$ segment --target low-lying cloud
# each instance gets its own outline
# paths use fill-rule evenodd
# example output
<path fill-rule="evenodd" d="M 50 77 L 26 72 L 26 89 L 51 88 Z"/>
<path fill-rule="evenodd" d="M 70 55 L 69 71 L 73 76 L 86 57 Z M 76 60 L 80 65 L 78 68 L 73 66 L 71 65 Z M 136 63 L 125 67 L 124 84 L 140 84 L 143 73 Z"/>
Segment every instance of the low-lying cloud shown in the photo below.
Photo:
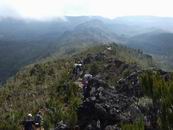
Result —
<path fill-rule="evenodd" d="M 98 15 L 111 18 L 119 16 L 140 15 L 144 15 L 165 16 L 173 16 L 172 0 L 0 0 L 0 16 L 3 17 L 12 17 L 17 16 L 15 17 L 33 18 L 37 19 L 67 16 L 71 16 L 90 15 Z"/>

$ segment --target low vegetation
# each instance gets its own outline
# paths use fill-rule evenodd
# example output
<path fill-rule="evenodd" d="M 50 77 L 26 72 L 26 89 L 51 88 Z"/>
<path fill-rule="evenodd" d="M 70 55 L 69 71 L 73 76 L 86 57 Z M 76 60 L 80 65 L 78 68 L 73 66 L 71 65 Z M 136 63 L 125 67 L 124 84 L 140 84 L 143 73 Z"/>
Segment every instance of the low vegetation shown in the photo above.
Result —
<path fill-rule="evenodd" d="M 161 130 L 169 130 L 173 129 L 173 110 L 172 112 L 173 98 L 172 94 L 173 92 L 173 81 L 172 74 L 164 76 L 157 72 L 153 73 L 152 71 L 148 71 L 143 75 L 142 80 L 142 82 L 145 93 L 148 97 L 152 99 L 153 105 L 154 106 L 156 111 L 159 112 L 157 120 L 158 125 L 160 126 Z"/>
<path fill-rule="evenodd" d="M 47 129 L 55 126 L 58 121 L 63 120 L 71 126 L 75 125 L 77 121 L 77 116 L 76 111 L 81 103 L 81 89 L 72 82 L 71 78 L 71 74 L 75 61 L 80 59 L 85 56 L 89 54 L 99 53 L 105 53 L 111 58 L 116 58 L 125 62 L 138 65 L 143 68 L 148 68 L 153 66 L 152 61 L 152 57 L 145 55 L 140 51 L 115 44 L 98 46 L 86 50 L 79 54 L 71 56 L 67 56 L 63 59 L 55 58 L 48 58 L 45 60 L 38 63 L 27 66 L 16 74 L 13 78 L 9 79 L 5 85 L 0 89 L 0 129 L 10 129 L 17 130 L 21 127 L 20 123 L 26 115 L 27 113 L 31 113 L 34 115 L 38 110 L 42 110 L 44 113 L 44 125 L 45 129 Z M 102 68 L 104 64 L 103 62 L 93 62 L 88 68 L 94 73 L 98 73 L 94 71 L 104 72 Z M 111 46 L 112 50 L 111 51 L 107 50 L 107 46 Z M 128 73 L 128 70 L 122 73 Z M 114 80 L 110 78 L 109 81 Z M 126 126 L 123 127 L 126 130 Z"/>

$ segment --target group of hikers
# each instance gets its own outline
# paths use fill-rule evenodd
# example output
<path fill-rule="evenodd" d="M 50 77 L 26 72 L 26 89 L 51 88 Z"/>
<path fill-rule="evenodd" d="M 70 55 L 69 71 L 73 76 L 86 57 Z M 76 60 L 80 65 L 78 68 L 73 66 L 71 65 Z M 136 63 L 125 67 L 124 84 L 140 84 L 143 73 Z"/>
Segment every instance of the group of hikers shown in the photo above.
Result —
<path fill-rule="evenodd" d="M 21 124 L 23 125 L 23 130 L 44 130 L 44 128 L 42 126 L 43 116 L 42 118 L 42 113 L 40 110 L 33 118 L 32 114 L 28 114 L 27 116 Z M 93 76 L 92 75 L 87 73 L 88 74 L 84 74 L 82 82 L 83 86 L 83 94 L 85 100 L 88 96 L 89 98 L 90 92 L 90 90 L 89 83 Z M 73 73 L 73 80 L 75 77 L 75 79 L 79 78 L 82 75 L 83 65 L 80 61 L 80 63 L 76 63 L 74 64 Z M 57 126 L 62 127 L 66 127 L 63 125 L 59 125 L 63 123 L 59 122 L 61 123 Z"/>
<path fill-rule="evenodd" d="M 89 87 L 89 83 L 93 77 L 91 74 L 87 73 L 85 74 L 84 75 L 82 81 L 83 89 L 83 93 L 84 99 L 88 97 L 89 97 L 91 88 Z M 73 79 L 78 79 L 83 73 L 83 65 L 81 61 L 79 63 L 75 63 L 74 65 L 73 72 Z"/>
<path fill-rule="evenodd" d="M 42 112 L 39 111 L 35 116 L 34 118 L 32 115 L 33 114 L 28 114 L 25 120 L 23 122 L 22 120 L 23 130 L 44 130 L 42 126 L 42 122 L 43 120 L 42 116 Z"/>
<path fill-rule="evenodd" d="M 43 121 L 42 113 L 40 110 L 33 118 L 32 114 L 28 114 L 25 120 L 23 122 L 22 120 L 23 130 L 43 130 L 44 128 L 42 126 L 42 119 Z M 84 99 L 85 99 L 90 96 L 91 87 L 90 89 L 89 84 L 89 83 L 93 77 L 91 74 L 87 73 L 85 74 L 84 74 L 82 82 L 83 88 L 83 93 Z M 73 79 L 78 79 L 83 73 L 83 63 L 81 62 L 77 63 L 75 63 L 74 66 L 72 74 L 73 72 Z M 59 126 L 63 127 L 62 126 L 64 127 L 64 125 L 59 125 Z"/>

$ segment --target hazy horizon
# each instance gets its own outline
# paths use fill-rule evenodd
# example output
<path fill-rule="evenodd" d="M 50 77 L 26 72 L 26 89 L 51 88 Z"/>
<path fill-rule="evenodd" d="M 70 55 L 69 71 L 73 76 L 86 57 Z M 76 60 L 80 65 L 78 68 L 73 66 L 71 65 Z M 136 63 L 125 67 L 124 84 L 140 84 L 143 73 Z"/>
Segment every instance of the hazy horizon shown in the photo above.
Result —
<path fill-rule="evenodd" d="M 69 16 L 100 16 L 108 18 L 114 18 L 124 16 L 152 16 L 169 17 L 173 17 L 172 1 L 170 0 L 129 0 L 131 1 L 123 0 L 69 0 L 62 0 L 64 1 L 56 0 L 4 0 L 0 0 L 0 17 L 13 17 L 18 18 L 39 19 L 50 19 L 58 17 Z"/>

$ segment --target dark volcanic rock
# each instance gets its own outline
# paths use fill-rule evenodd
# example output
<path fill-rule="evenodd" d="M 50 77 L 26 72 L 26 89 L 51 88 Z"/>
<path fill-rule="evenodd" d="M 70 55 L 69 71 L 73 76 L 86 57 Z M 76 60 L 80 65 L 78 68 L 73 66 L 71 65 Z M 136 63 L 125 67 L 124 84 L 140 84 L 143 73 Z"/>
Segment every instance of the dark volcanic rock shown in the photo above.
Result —
<path fill-rule="evenodd" d="M 79 109 L 78 112 L 79 124 L 82 130 L 86 128 L 88 124 L 92 124 L 90 123 L 97 120 L 100 120 L 102 129 L 105 128 L 105 129 L 109 129 L 109 127 L 107 126 L 113 127 L 115 124 L 120 125 L 120 123 L 125 122 L 130 123 L 136 120 L 141 117 L 141 112 L 139 108 L 135 103 L 135 101 L 136 101 L 134 96 L 129 96 L 119 90 L 113 89 L 111 88 L 105 83 L 96 79 L 92 79 L 90 83 L 90 87 L 95 89 L 94 91 L 90 93 L 90 97 L 85 100 L 82 105 Z M 133 80 L 135 76 L 131 75 L 128 79 L 132 79 Z M 124 90 L 126 91 L 128 90 L 127 88 L 129 87 L 125 87 Z M 117 128 L 115 130 L 119 128 L 117 126 Z"/>
<path fill-rule="evenodd" d="M 88 66 L 95 63 L 99 70 L 88 82 L 87 86 L 89 91 L 83 102 L 77 112 L 78 116 L 78 124 L 81 130 L 120 130 L 121 124 L 126 123 L 130 124 L 136 122 L 142 118 L 144 121 L 145 129 L 147 130 L 151 129 L 158 130 L 155 126 L 157 119 L 158 113 L 158 109 L 154 107 L 152 99 L 148 97 L 144 97 L 144 92 L 142 86 L 140 82 L 140 77 L 143 72 L 137 65 L 133 64 L 127 64 L 113 57 L 109 57 L 103 53 L 94 54 L 94 55 L 90 54 L 83 60 L 84 68 L 83 72 L 90 72 L 90 68 Z M 170 77 L 169 74 L 163 71 L 158 71 L 167 81 Z M 97 124 L 101 124 L 97 128 Z"/>
<path fill-rule="evenodd" d="M 61 122 L 57 123 L 57 125 L 55 129 L 56 130 L 70 130 L 70 129 L 67 124 L 63 123 L 63 121 L 59 121 Z"/>
<path fill-rule="evenodd" d="M 121 79 L 117 82 L 118 84 L 117 88 L 116 88 L 119 93 L 124 93 L 122 94 L 129 96 L 129 97 L 136 96 L 134 97 L 139 97 L 143 96 L 143 92 L 139 79 L 140 72 L 134 72 L 130 74 L 130 75 L 123 79 L 123 78 Z"/>

